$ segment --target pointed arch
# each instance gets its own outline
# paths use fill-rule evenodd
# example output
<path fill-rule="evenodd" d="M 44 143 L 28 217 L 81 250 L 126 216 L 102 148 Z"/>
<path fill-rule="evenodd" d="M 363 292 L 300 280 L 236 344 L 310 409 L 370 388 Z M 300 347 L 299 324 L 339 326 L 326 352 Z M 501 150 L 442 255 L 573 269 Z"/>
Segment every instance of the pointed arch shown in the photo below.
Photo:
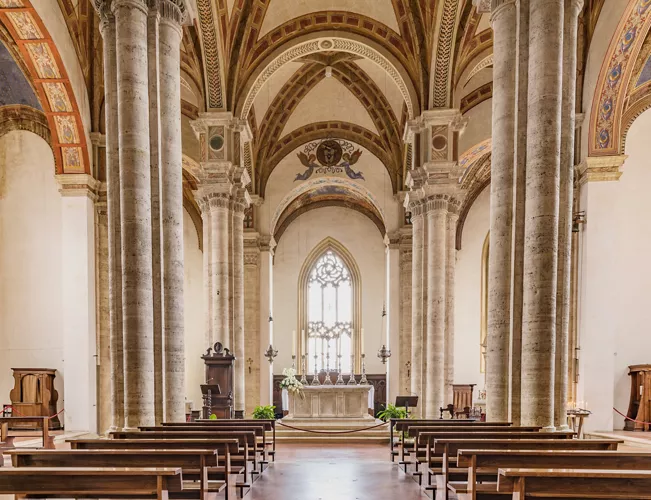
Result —
<path fill-rule="evenodd" d="M 362 322 L 361 297 L 362 283 L 360 269 L 350 251 L 339 241 L 331 237 L 326 237 L 312 249 L 305 260 L 299 274 L 298 285 L 298 312 L 297 323 L 298 341 L 297 350 L 298 360 L 302 360 L 302 356 L 308 352 L 308 316 L 307 312 L 308 300 L 308 283 L 310 274 L 316 263 L 326 252 L 331 251 L 339 257 L 347 268 L 350 274 L 352 289 L 352 329 L 351 344 L 355 358 L 354 367 L 355 373 L 359 373 L 361 368 L 361 354 L 363 342 L 361 328 Z M 302 362 L 297 364 L 302 370 Z"/>

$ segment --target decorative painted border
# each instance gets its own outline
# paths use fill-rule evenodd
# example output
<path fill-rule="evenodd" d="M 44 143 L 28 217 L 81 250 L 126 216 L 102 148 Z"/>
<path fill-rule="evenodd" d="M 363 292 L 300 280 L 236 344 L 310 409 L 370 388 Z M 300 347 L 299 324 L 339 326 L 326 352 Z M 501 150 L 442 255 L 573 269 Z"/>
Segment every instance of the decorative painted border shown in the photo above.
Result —
<path fill-rule="evenodd" d="M 459 179 L 459 183 L 464 182 L 466 176 L 471 170 L 471 168 L 475 163 L 486 155 L 492 153 L 492 137 L 477 144 L 465 152 L 459 157 L 459 161 L 458 163 L 459 167 L 463 172 Z"/>
<path fill-rule="evenodd" d="M 383 222 L 386 226 L 386 217 L 375 196 L 367 189 L 355 182 L 346 179 L 335 177 L 320 177 L 318 178 L 304 182 L 289 192 L 280 202 L 275 211 L 269 227 L 269 234 L 274 234 L 278 220 L 286 208 L 294 199 L 303 194 L 323 186 L 341 186 L 352 191 L 359 196 L 367 198 L 379 213 Z"/>
<path fill-rule="evenodd" d="M 651 25 L 651 0 L 630 0 L 629 5 L 610 44 L 608 55 L 605 59 L 602 66 L 592 107 L 589 140 L 589 156 L 615 155 L 620 152 L 622 142 L 620 131 L 621 119 L 624 112 L 626 92 L 635 64 L 638 55 Z"/>
<path fill-rule="evenodd" d="M 23 58 L 48 121 L 51 134 L 51 143 L 54 154 L 57 174 L 66 173 L 76 174 L 83 173 L 90 174 L 88 151 L 82 120 L 70 81 L 57 48 L 43 22 L 29 0 L 0 0 L 0 19 L 14 40 Z"/>

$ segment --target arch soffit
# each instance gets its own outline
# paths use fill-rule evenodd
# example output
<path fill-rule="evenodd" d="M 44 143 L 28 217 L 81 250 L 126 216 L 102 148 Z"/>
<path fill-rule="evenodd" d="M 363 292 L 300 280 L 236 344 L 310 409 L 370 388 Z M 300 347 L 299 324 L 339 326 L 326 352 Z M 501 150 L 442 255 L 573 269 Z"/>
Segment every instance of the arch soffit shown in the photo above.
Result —
<path fill-rule="evenodd" d="M 377 214 L 383 225 L 385 225 L 385 215 L 375 197 L 369 190 L 358 184 L 350 180 L 336 177 L 320 177 L 320 178 L 309 180 L 304 182 L 290 191 L 281 201 L 278 205 L 271 220 L 269 230 L 269 234 L 275 234 L 281 216 L 292 202 L 300 196 L 307 193 L 312 193 L 320 189 L 330 189 L 346 191 L 354 198 L 363 199 L 367 200 Z"/>
<path fill-rule="evenodd" d="M 4 0 L 0 5 L 0 20 L 16 43 L 26 65 L 49 124 L 57 173 L 90 173 L 90 168 L 87 143 L 79 108 L 71 83 L 56 45 L 40 17 L 29 0 Z"/>
<path fill-rule="evenodd" d="M 309 142 L 327 138 L 344 139 L 362 146 L 379 159 L 385 167 L 391 180 L 393 192 L 396 192 L 397 186 L 396 174 L 402 166 L 394 164 L 390 156 L 386 153 L 380 137 L 367 129 L 352 123 L 342 122 L 316 122 L 304 126 L 286 135 L 279 141 L 265 165 L 267 167 L 260 177 L 260 194 L 263 198 L 267 183 L 275 168 L 288 156 L 298 148 Z"/>
<path fill-rule="evenodd" d="M 11 105 L 0 107 L 0 137 L 13 130 L 20 130 L 32 132 L 43 139 L 52 147 L 52 141 L 51 134 L 46 115 L 41 111 L 25 105 Z"/>
<path fill-rule="evenodd" d="M 253 106 L 253 102 L 263 86 L 276 71 L 285 64 L 310 54 L 321 52 L 346 52 L 367 58 L 380 66 L 385 71 L 398 87 L 406 104 L 409 118 L 413 119 L 415 114 L 419 113 L 419 102 L 417 93 L 407 68 L 389 51 L 384 47 L 366 37 L 354 33 L 328 30 L 299 36 L 286 42 L 275 49 L 251 71 L 242 88 L 237 105 L 237 113 L 242 119 L 246 120 Z"/>
<path fill-rule="evenodd" d="M 611 41 L 605 58 L 602 64 L 592 104 L 588 142 L 588 156 L 616 155 L 623 153 L 626 130 L 621 124 L 627 125 L 623 118 L 627 112 L 629 85 L 634 72 L 635 64 L 651 27 L 651 0 L 630 0 L 625 12 Z"/>

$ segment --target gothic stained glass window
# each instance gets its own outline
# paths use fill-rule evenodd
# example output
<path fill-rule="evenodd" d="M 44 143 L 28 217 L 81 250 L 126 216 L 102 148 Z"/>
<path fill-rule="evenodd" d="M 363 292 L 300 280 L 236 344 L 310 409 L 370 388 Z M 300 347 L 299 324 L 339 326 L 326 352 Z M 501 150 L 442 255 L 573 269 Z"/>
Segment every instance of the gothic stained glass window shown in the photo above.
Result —
<path fill-rule="evenodd" d="M 328 365 L 327 353 L 330 353 L 329 366 L 331 371 L 336 371 L 338 359 L 336 355 L 341 354 L 341 368 L 344 374 L 350 372 L 353 326 L 352 321 L 353 299 L 351 274 L 344 262 L 333 250 L 327 250 L 316 262 L 310 271 L 307 283 L 307 316 L 308 332 L 307 345 L 309 373 L 314 373 L 315 359 L 316 354 L 316 363 L 318 371 L 325 370 Z"/>

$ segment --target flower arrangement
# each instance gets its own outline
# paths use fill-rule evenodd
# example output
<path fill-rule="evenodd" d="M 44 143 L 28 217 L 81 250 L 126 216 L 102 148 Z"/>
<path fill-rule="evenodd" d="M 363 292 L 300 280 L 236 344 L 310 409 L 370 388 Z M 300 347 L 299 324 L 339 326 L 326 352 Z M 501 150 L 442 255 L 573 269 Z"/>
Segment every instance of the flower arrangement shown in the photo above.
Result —
<path fill-rule="evenodd" d="M 303 385 L 295 376 L 297 371 L 293 368 L 285 368 L 282 372 L 284 378 L 280 384 L 281 389 L 287 389 L 291 393 L 300 397 L 304 399 L 303 389 Z"/>

